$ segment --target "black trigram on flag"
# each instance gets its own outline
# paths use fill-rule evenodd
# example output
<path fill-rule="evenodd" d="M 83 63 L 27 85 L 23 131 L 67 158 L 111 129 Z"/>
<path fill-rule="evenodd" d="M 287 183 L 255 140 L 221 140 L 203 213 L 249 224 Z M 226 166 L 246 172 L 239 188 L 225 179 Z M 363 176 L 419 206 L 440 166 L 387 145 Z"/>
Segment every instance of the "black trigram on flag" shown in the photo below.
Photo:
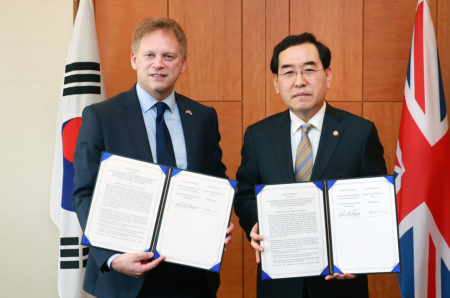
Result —
<path fill-rule="evenodd" d="M 60 269 L 78 269 L 82 267 L 86 267 L 87 260 L 89 251 L 89 248 L 84 246 L 79 245 L 80 242 L 79 237 L 61 237 L 60 240 Z"/>
<path fill-rule="evenodd" d="M 101 80 L 100 69 L 100 64 L 95 62 L 77 62 L 66 65 L 64 83 L 63 96 L 78 94 L 101 94 L 101 89 L 100 84 Z"/>

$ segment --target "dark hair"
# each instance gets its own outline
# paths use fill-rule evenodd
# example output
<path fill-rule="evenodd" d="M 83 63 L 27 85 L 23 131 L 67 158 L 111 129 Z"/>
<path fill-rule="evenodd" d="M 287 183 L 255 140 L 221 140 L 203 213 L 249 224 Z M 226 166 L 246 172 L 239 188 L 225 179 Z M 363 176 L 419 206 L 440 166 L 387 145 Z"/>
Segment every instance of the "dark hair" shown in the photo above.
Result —
<path fill-rule="evenodd" d="M 315 36 L 306 32 L 299 35 L 290 35 L 283 39 L 280 43 L 276 45 L 273 51 L 273 55 L 270 63 L 270 67 L 273 74 L 278 74 L 279 58 L 279 54 L 283 51 L 290 47 L 298 45 L 305 43 L 311 43 L 315 45 L 319 53 L 319 57 L 325 70 L 330 66 L 331 58 L 331 52 L 328 47 L 316 40 Z"/>

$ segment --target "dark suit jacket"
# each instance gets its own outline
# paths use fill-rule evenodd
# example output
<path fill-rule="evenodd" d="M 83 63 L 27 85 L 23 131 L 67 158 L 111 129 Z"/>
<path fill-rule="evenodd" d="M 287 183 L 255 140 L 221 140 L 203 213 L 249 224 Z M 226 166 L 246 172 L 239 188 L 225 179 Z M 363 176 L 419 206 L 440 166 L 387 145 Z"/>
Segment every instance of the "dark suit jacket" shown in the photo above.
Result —
<path fill-rule="evenodd" d="M 245 134 L 242 152 L 242 161 L 237 173 L 238 189 L 235 199 L 235 211 L 240 220 L 240 224 L 249 236 L 251 229 L 257 221 L 257 216 L 254 185 L 259 184 L 278 184 L 295 182 L 291 150 L 290 127 L 290 121 L 289 110 L 267 118 L 248 127 Z M 383 149 L 378 137 L 376 129 L 372 122 L 339 109 L 334 108 L 327 104 L 318 150 L 310 180 L 359 177 L 386 174 L 386 168 L 383 156 Z M 279 279 L 266 281 L 260 281 L 260 268 L 258 268 L 258 297 L 302 297 L 304 291 L 309 293 L 309 297 L 315 298 L 324 297 L 360 298 L 368 296 L 366 276 L 360 276 L 354 280 L 336 281 L 325 281 L 323 277 Z M 338 136 L 334 136 L 333 131 L 339 131 Z"/>
<path fill-rule="evenodd" d="M 74 157 L 74 165 L 75 173 L 74 184 L 73 205 L 83 230 L 86 225 L 95 181 L 99 165 L 101 152 L 104 151 L 145 161 L 152 162 L 152 155 L 142 114 L 135 87 L 108 100 L 89 106 L 84 109 Z M 219 146 L 220 137 L 216 112 L 213 108 L 207 107 L 179 94 L 175 94 L 175 99 L 179 109 L 185 138 L 188 169 L 194 171 L 224 177 L 226 168 L 221 160 L 222 152 Z M 217 274 L 197 269 L 180 266 L 163 262 L 160 266 L 148 273 L 145 278 L 145 287 L 150 289 L 155 297 L 170 297 L 182 294 L 186 297 L 214 297 L 219 285 L 219 278 Z M 105 263 L 116 252 L 93 247 L 90 250 L 85 277 L 84 288 L 87 292 L 100 297 L 136 297 L 144 283 L 144 278 L 134 278 L 115 271 L 109 271 Z"/>

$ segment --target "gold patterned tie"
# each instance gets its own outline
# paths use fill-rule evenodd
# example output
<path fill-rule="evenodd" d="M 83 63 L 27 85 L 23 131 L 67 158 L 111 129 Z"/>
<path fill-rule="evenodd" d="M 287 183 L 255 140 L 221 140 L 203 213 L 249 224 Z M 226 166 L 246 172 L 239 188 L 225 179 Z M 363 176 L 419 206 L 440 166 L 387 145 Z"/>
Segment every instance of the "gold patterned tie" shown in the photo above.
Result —
<path fill-rule="evenodd" d="M 296 155 L 295 170 L 295 179 L 297 182 L 302 181 L 309 181 L 311 176 L 312 168 L 313 164 L 312 153 L 312 147 L 308 135 L 308 133 L 312 125 L 308 123 L 306 123 L 300 127 L 302 131 L 301 140 L 297 147 Z"/>

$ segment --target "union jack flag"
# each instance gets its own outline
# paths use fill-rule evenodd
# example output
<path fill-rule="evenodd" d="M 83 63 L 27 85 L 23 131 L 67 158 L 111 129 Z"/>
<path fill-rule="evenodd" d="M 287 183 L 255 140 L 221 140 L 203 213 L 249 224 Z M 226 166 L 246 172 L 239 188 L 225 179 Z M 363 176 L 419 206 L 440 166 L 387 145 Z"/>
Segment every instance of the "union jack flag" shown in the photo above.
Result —
<path fill-rule="evenodd" d="M 402 272 L 399 276 L 399 282 L 403 298 L 414 298 L 450 297 L 450 188 L 450 137 L 448 129 L 448 121 L 435 34 L 428 4 L 425 0 L 419 0 L 416 10 L 415 24 L 404 92 L 404 99 L 397 148 L 395 169 L 398 206 Z"/>

